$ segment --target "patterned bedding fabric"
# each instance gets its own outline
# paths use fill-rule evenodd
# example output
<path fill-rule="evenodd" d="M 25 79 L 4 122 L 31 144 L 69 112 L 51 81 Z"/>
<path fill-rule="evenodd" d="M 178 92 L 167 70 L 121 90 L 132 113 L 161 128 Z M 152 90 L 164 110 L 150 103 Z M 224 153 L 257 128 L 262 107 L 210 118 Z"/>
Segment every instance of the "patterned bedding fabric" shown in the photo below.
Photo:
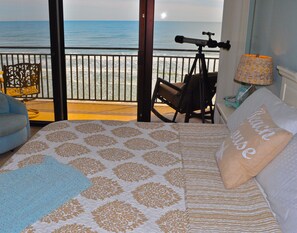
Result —
<path fill-rule="evenodd" d="M 253 180 L 235 190 L 225 190 L 214 158 L 214 153 L 228 132 L 225 126 L 221 125 L 145 123 L 120 122 L 112 121 L 63 121 L 50 124 L 42 129 L 13 156 L 0 171 L 3 172 L 42 162 L 45 156 L 51 156 L 61 163 L 70 165 L 76 168 L 89 178 L 93 185 L 79 195 L 65 203 L 57 209 L 26 228 L 23 233 L 47 232 L 182 232 L 281 232 L 261 192 Z"/>
<path fill-rule="evenodd" d="M 238 188 L 231 190 L 226 190 L 221 179 L 219 171 L 214 156 L 217 149 L 221 144 L 228 133 L 226 126 L 222 125 L 192 125 L 184 124 L 179 130 L 181 147 L 183 158 L 185 179 L 187 211 L 189 220 L 189 227 L 188 232 L 223 232 L 227 233 L 234 232 L 270 232 L 272 233 L 281 232 L 279 227 L 262 193 L 256 183 L 254 179 L 252 179 Z"/>

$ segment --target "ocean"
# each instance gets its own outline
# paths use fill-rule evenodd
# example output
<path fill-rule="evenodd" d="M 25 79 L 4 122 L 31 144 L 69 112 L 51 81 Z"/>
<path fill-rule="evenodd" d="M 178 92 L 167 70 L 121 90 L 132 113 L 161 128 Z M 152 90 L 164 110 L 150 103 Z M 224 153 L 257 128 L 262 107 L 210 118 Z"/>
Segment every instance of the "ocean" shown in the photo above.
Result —
<path fill-rule="evenodd" d="M 138 21 L 65 21 L 64 25 L 65 35 L 65 47 L 113 47 L 138 48 Z M 176 35 L 182 35 L 186 37 L 201 39 L 207 39 L 207 36 L 202 35 L 202 31 L 210 31 L 215 33 L 214 39 L 219 41 L 221 33 L 221 22 L 187 22 L 165 21 L 156 21 L 154 28 L 154 48 L 179 49 L 196 49 L 196 46 L 192 44 L 179 44 L 175 43 L 174 39 Z M 44 46 L 46 47 L 50 45 L 49 28 L 49 21 L 2 21 L 0 24 L 0 46 Z"/>
<path fill-rule="evenodd" d="M 83 47 L 83 49 L 66 49 L 67 94 L 70 99 L 93 100 L 132 101 L 136 101 L 137 85 L 137 62 L 138 32 L 138 21 L 65 21 L 65 47 Z M 13 49 L 1 48 L 1 46 L 14 47 L 50 47 L 49 27 L 49 23 L 45 21 L 19 21 L 17 22 L 0 22 L 0 67 L 4 64 L 12 64 L 22 62 L 30 62 L 35 59 L 42 64 L 42 74 L 41 93 L 38 98 L 52 98 L 51 65 L 49 53 L 49 49 Z M 200 39 L 208 39 L 208 37 L 202 35 L 202 31 L 209 31 L 215 33 L 214 39 L 219 41 L 221 33 L 221 23 L 217 22 L 186 22 L 156 21 L 154 28 L 154 49 L 185 49 L 196 50 L 197 46 L 193 44 L 179 44 L 174 41 L 176 35 L 182 35 L 186 37 Z M 182 80 L 184 75 L 189 72 L 195 52 L 182 52 L 158 51 L 154 53 L 153 75 L 152 80 L 154 85 L 157 77 L 162 77 L 167 80 Z M 208 63 L 210 70 L 217 69 L 218 65 L 215 59 L 218 59 L 219 53 L 211 53 L 212 59 Z M 109 48 L 104 50 L 96 49 L 90 50 L 85 47 L 98 47 Z M 136 50 L 114 50 L 111 48 L 133 48 Z M 183 55 L 189 59 L 181 58 Z"/>

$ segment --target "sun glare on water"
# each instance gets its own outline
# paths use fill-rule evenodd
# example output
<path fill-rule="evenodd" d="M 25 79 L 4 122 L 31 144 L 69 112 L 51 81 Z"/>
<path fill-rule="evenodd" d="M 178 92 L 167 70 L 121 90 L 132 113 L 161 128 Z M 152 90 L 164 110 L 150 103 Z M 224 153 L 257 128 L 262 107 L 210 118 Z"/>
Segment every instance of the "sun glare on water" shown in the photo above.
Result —
<path fill-rule="evenodd" d="M 160 16 L 161 16 L 161 19 L 165 19 L 167 17 L 167 13 L 166 12 L 162 12 Z"/>

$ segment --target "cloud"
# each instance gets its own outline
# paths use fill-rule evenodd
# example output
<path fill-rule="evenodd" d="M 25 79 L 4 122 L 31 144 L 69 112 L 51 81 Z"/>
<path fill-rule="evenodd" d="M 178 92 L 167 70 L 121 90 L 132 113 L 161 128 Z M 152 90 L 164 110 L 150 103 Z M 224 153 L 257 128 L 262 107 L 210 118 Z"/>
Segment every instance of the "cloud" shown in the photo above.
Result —
<path fill-rule="evenodd" d="M 155 20 L 159 20 L 161 12 L 167 12 L 167 20 L 176 21 L 214 21 L 218 22 L 222 20 L 223 4 L 223 0 L 185 0 L 181 1 L 175 0 L 160 0 L 156 1 L 155 10 L 156 13 Z"/>
<path fill-rule="evenodd" d="M 64 0 L 64 16 L 65 20 L 138 20 L 139 1 L 135 0 L 84 0 Z M 166 20 L 177 21 L 221 21 L 222 17 L 223 4 L 223 0 L 155 0 L 155 20 L 161 20 L 160 16 L 162 12 L 167 12 L 167 16 Z M 0 15 L 0 21 L 9 20 L 48 20 L 48 5 L 47 0 L 1 0 Z"/>
<path fill-rule="evenodd" d="M 195 6 L 207 6 L 212 7 L 223 6 L 224 0 L 159 0 L 155 2 L 157 3 L 156 4 L 162 3 L 169 4 L 173 4 L 171 3 L 178 4 L 183 5 L 183 4 Z"/>
<path fill-rule="evenodd" d="M 33 0 L 22 0 L 24 1 L 16 0 L 1 0 L 0 15 L 0 21 L 5 21 L 10 20 L 14 21 L 23 20 L 48 20 L 48 5 L 47 1 Z"/>
<path fill-rule="evenodd" d="M 76 0 L 64 0 L 64 11 L 65 19 L 68 20 L 82 19 L 83 20 L 138 20 L 138 14 L 139 6 L 136 0 L 127 0 L 126 1 L 120 0 L 108 0 L 110 1 L 102 0 L 90 0 L 86 1 Z"/>

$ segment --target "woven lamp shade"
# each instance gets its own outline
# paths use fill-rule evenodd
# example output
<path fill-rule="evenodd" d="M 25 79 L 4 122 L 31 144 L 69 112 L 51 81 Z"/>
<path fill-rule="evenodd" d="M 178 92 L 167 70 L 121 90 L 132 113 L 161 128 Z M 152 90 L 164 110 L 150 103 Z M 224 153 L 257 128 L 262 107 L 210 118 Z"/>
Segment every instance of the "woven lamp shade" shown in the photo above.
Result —
<path fill-rule="evenodd" d="M 238 66 L 237 71 L 235 76 L 235 80 L 239 82 L 255 85 L 268 85 L 272 84 L 273 80 L 272 72 L 273 70 L 273 65 L 272 58 L 268 56 L 257 55 L 251 54 L 245 54 L 241 56 L 240 62 Z"/>

